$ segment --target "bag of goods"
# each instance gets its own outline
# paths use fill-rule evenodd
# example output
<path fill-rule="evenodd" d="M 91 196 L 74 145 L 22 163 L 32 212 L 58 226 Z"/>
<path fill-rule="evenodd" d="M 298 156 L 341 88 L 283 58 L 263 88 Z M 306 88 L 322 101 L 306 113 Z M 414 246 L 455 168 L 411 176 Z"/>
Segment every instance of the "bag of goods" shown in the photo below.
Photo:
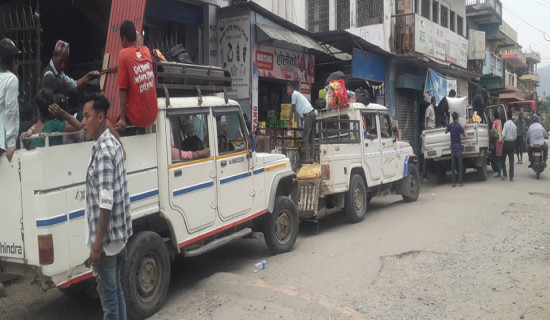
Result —
<path fill-rule="evenodd" d="M 363 104 L 367 107 L 370 102 L 370 95 L 367 89 L 361 88 L 359 88 L 355 90 L 356 102 L 358 102 Z"/>
<path fill-rule="evenodd" d="M 319 179 L 321 176 L 321 168 L 320 164 L 316 163 L 311 164 L 303 165 L 297 174 L 297 179 L 302 180 L 312 180 Z"/>
<path fill-rule="evenodd" d="M 349 107 L 349 102 L 347 92 L 345 85 L 345 80 L 332 80 L 327 87 L 327 107 Z"/>

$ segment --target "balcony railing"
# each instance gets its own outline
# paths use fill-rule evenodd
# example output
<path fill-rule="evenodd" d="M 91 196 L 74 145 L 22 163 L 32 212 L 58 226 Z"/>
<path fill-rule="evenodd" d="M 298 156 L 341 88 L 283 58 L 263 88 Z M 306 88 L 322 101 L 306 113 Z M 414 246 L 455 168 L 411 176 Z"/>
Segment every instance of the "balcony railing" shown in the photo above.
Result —
<path fill-rule="evenodd" d="M 497 17 L 495 21 L 500 21 L 502 16 L 502 5 L 500 0 L 466 0 L 466 10 L 469 17 L 471 13 L 473 15 L 480 15 L 493 14 Z M 488 22 L 490 21 L 485 21 Z"/>
<path fill-rule="evenodd" d="M 527 82 L 530 81 L 538 83 L 542 82 L 541 81 L 541 77 L 540 75 L 533 72 L 529 72 L 520 77 L 520 80 Z"/>
<path fill-rule="evenodd" d="M 502 77 L 503 76 L 504 64 L 502 59 L 495 54 L 489 51 L 486 51 L 486 57 L 485 62 L 483 68 L 483 75 L 490 75 L 498 77 Z"/>

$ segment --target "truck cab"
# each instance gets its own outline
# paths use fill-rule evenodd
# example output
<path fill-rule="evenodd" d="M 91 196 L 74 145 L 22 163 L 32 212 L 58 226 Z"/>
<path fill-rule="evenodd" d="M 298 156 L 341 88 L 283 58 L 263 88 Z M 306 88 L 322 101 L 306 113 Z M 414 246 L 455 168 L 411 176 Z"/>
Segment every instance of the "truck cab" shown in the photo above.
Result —
<path fill-rule="evenodd" d="M 123 137 L 121 141 L 126 151 L 126 167 L 134 234 L 127 243 L 128 256 L 122 272 L 122 282 L 129 316 L 135 318 L 149 317 L 161 307 L 167 293 L 170 279 L 170 263 L 177 253 L 187 257 L 203 254 L 258 230 L 264 233 L 267 246 L 275 254 L 292 250 L 297 237 L 299 220 L 294 202 L 289 197 L 294 173 L 285 155 L 255 153 L 238 103 L 227 99 L 224 91 L 231 87 L 230 73 L 220 68 L 174 63 L 162 63 L 155 66 L 159 110 L 155 124 L 144 132 Z M 92 271 L 83 265 L 90 252 L 85 244 L 84 231 L 86 172 L 93 141 L 51 146 L 47 142 L 51 137 L 65 134 L 53 133 L 31 136 L 46 139 L 46 147 L 29 150 L 17 150 L 11 162 L 4 157 L 0 159 L 0 191 L 4 207 L 0 229 L 0 272 L 33 277 L 44 288 L 57 287 L 67 291 L 80 286 L 93 286 Z M 189 159 L 189 152 L 210 148 L 209 157 Z M 218 92 L 210 97 L 202 94 Z"/>

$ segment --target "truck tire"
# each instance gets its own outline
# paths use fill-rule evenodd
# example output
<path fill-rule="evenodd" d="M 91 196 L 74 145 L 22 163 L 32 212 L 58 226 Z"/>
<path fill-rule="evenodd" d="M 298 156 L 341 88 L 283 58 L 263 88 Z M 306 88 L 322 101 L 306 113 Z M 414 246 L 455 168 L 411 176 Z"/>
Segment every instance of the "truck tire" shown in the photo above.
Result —
<path fill-rule="evenodd" d="M 290 251 L 293 247 L 297 239 L 299 226 L 299 218 L 295 204 L 289 197 L 281 195 L 276 198 L 273 212 L 266 215 L 263 224 L 263 231 L 266 244 L 273 254 L 277 254 Z"/>
<path fill-rule="evenodd" d="M 170 260 L 167 246 L 158 234 L 150 231 L 143 231 L 133 236 L 129 241 L 127 245 L 127 258 L 122 267 L 121 274 L 121 279 L 127 310 L 128 318 L 135 319 L 143 319 L 149 317 L 159 310 L 163 303 L 166 297 L 169 285 L 170 275 Z"/>
<path fill-rule="evenodd" d="M 482 158 L 482 164 L 481 166 L 476 168 L 478 179 L 481 181 L 486 181 L 487 179 L 487 159 L 485 155 L 483 153 Z"/>
<path fill-rule="evenodd" d="M 403 199 L 407 202 L 413 202 L 417 200 L 419 195 L 420 187 L 419 180 L 419 175 L 417 167 L 413 164 L 409 163 L 408 165 L 408 169 L 407 176 L 409 179 L 409 185 L 410 191 L 411 191 L 409 195 L 402 195 Z"/>
<path fill-rule="evenodd" d="M 368 202 L 366 188 L 365 183 L 362 177 L 357 174 L 352 174 L 350 181 L 350 187 L 348 191 L 345 195 L 344 211 L 347 218 L 351 223 L 356 223 L 364 220 L 366 215 Z"/>

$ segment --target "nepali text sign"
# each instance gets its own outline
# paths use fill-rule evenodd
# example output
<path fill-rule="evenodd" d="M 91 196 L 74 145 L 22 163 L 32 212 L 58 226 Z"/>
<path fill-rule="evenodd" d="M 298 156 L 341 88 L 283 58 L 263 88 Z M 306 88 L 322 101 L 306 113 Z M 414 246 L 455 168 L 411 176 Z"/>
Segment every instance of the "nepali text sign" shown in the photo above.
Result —
<path fill-rule="evenodd" d="M 467 68 L 468 50 L 468 40 L 451 31 L 447 29 L 446 32 L 446 58 L 445 60 L 464 68 Z"/>
<path fill-rule="evenodd" d="M 366 41 L 375 45 L 387 51 L 390 51 L 384 40 L 385 39 L 384 32 L 384 24 L 375 24 L 373 25 L 364 26 L 357 28 L 346 29 L 346 31 L 359 37 Z"/>
<path fill-rule="evenodd" d="M 232 92 L 227 92 L 230 99 L 249 99 L 250 97 L 250 20 L 249 16 L 236 17 L 221 19 L 218 22 L 219 36 L 218 40 L 219 46 L 219 51 L 218 60 L 221 67 L 230 71 L 233 85 Z"/>
<path fill-rule="evenodd" d="M 314 82 L 315 61 L 313 55 L 257 44 L 255 45 L 255 63 L 258 68 L 258 76 L 263 77 L 281 79 L 295 81 L 310 83 Z"/>
<path fill-rule="evenodd" d="M 478 31 L 473 29 L 469 29 L 469 41 L 468 60 L 484 60 L 485 58 L 486 45 L 485 42 L 485 31 Z"/>
<path fill-rule="evenodd" d="M 446 34 L 445 29 L 429 20 L 418 15 L 415 15 L 415 51 L 421 53 L 434 57 L 441 60 L 445 60 L 446 56 Z"/>

